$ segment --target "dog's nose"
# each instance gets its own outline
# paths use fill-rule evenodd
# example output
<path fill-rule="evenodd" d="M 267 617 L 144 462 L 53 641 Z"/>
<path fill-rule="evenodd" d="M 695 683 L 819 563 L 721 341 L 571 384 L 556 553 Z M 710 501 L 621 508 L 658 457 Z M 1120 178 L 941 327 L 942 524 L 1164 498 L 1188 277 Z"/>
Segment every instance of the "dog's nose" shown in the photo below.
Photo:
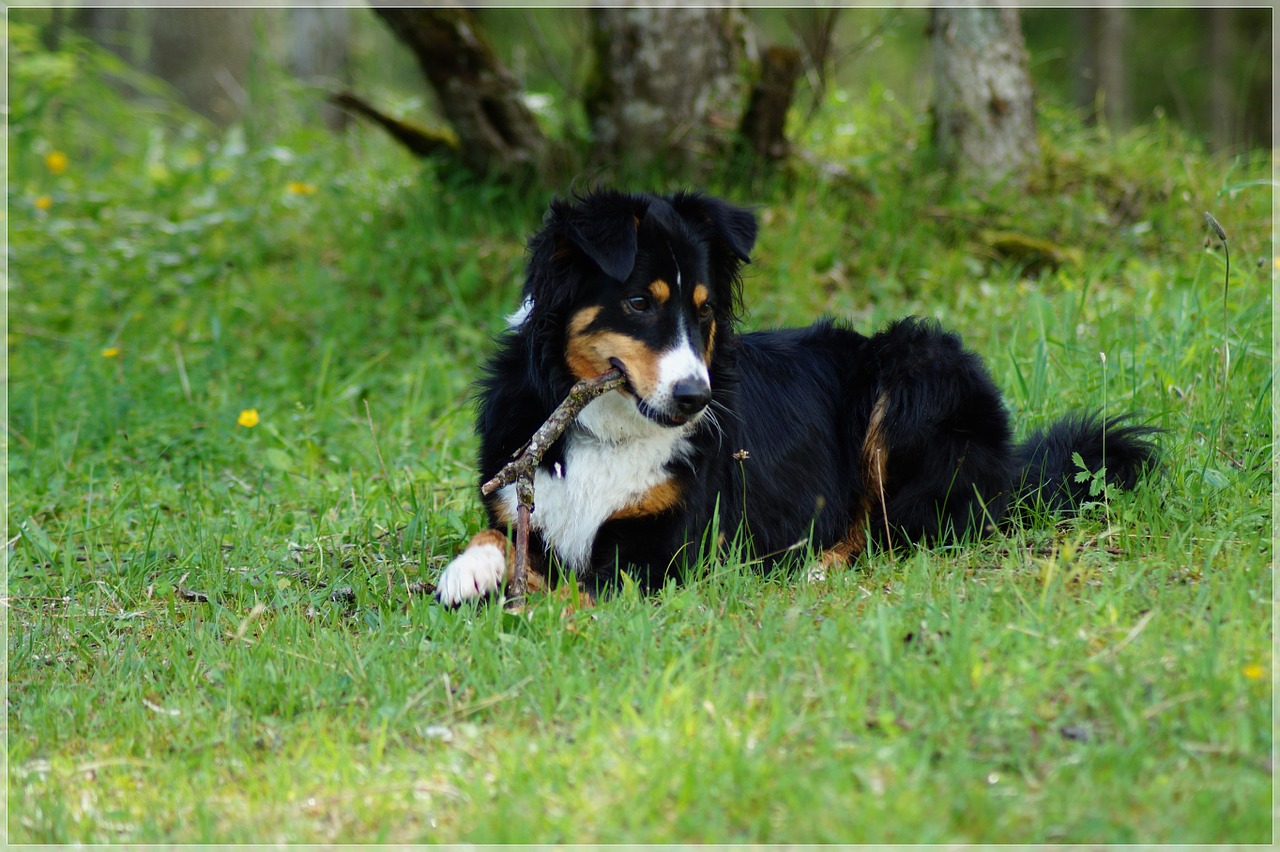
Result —
<path fill-rule="evenodd" d="M 708 383 L 700 377 L 695 377 L 678 380 L 672 388 L 672 399 L 679 414 L 687 417 L 697 413 L 707 406 L 712 398 L 712 392 Z"/>

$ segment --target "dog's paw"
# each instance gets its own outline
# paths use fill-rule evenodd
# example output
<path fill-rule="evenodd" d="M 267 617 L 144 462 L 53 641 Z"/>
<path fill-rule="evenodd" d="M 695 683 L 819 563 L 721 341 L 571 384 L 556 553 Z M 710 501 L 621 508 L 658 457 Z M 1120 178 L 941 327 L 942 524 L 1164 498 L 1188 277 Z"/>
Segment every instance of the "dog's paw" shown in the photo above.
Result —
<path fill-rule="evenodd" d="M 437 582 L 436 599 L 446 606 L 456 606 L 468 601 L 478 600 L 499 589 L 503 583 L 506 571 L 506 557 L 504 549 L 496 544 L 488 543 L 473 543 L 447 566 Z"/>

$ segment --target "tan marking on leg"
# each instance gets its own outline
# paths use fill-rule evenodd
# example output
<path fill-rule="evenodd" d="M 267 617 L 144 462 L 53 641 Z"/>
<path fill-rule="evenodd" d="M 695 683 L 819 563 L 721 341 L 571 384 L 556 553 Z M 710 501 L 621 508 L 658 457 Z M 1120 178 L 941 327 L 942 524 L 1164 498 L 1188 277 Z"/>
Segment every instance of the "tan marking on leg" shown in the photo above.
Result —
<path fill-rule="evenodd" d="M 475 534 L 468 543 L 467 549 L 479 546 L 492 545 L 503 551 L 510 571 L 510 566 L 514 559 L 514 546 L 505 533 L 496 529 L 486 529 Z"/>
<path fill-rule="evenodd" d="M 815 577 L 815 568 L 824 578 L 828 570 L 847 567 L 850 561 L 860 555 L 866 547 L 866 532 L 865 528 L 869 501 L 863 500 L 856 509 L 843 538 L 834 545 L 819 554 L 816 564 L 810 567 L 810 575 Z"/>
<path fill-rule="evenodd" d="M 873 512 L 873 507 L 878 503 L 885 521 L 886 533 L 889 531 L 884 489 L 886 478 L 888 455 L 887 441 L 883 432 L 883 423 L 887 410 L 887 397 L 882 395 L 873 406 L 862 448 L 861 459 L 863 470 L 863 493 L 852 515 L 844 537 L 834 545 L 821 553 L 816 564 L 810 571 L 816 570 L 825 574 L 827 570 L 845 566 L 865 550 L 867 543 L 867 524 Z"/>
<path fill-rule="evenodd" d="M 873 500 L 879 503 L 885 527 L 886 537 L 890 536 L 890 531 L 885 490 L 887 475 L 888 451 L 888 441 L 883 431 L 888 402 L 888 394 L 882 394 L 876 401 L 869 418 L 867 431 L 863 442 L 862 457 L 864 492 L 863 496 L 864 510 L 869 514 Z"/>
<path fill-rule="evenodd" d="M 504 531 L 493 529 L 486 529 L 475 534 L 467 545 L 467 549 L 478 546 L 491 545 L 498 547 L 504 554 L 504 585 L 510 583 L 513 577 L 515 558 L 515 545 Z M 535 593 L 544 591 L 547 587 L 543 554 L 535 553 L 531 548 L 526 575 L 526 592 Z"/>
<path fill-rule="evenodd" d="M 666 303 L 670 296 L 670 287 L 668 283 L 660 278 L 652 282 L 648 288 L 649 292 L 658 303 L 662 304 Z"/>
<path fill-rule="evenodd" d="M 609 516 L 609 520 L 640 518 L 655 515 L 679 505 L 682 498 L 681 488 L 674 479 L 669 479 L 649 489 L 637 500 L 621 508 Z"/>

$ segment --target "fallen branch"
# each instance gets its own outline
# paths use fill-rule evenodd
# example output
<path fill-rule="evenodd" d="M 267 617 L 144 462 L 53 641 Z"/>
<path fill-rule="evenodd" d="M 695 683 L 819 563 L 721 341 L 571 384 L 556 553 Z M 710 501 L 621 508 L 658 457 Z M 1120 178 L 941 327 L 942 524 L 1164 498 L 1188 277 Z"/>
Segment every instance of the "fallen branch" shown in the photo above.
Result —
<path fill-rule="evenodd" d="M 414 154 L 421 157 L 443 154 L 457 157 L 460 153 L 458 139 L 448 133 L 432 130 L 405 120 L 395 118 L 381 111 L 353 92 L 344 91 L 328 95 L 328 100 L 333 104 L 377 123 L 396 140 Z"/>
<path fill-rule="evenodd" d="M 517 498 L 516 535 L 514 567 L 508 587 L 508 595 L 514 599 L 522 598 L 526 591 L 530 518 L 534 505 L 534 474 L 546 451 L 563 433 L 593 399 L 607 392 L 623 386 L 626 377 L 616 367 L 597 377 L 580 381 L 570 391 L 566 397 L 509 463 L 481 487 L 482 495 L 488 496 L 508 484 L 515 483 Z"/>

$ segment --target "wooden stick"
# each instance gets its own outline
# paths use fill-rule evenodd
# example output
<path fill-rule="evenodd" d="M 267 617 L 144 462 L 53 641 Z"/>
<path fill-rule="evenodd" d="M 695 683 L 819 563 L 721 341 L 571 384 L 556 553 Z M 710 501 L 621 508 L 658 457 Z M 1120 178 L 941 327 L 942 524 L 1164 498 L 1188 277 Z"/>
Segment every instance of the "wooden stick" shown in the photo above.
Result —
<path fill-rule="evenodd" d="M 482 494 L 488 496 L 498 489 L 515 481 L 522 474 L 532 476 L 548 447 L 556 441 L 590 401 L 604 393 L 622 386 L 626 381 L 620 370 L 612 369 L 595 378 L 579 381 L 570 391 L 568 395 L 536 431 L 528 443 L 513 455 L 513 459 L 481 487 Z"/>
<path fill-rule="evenodd" d="M 529 473 L 521 473 L 516 481 L 516 487 L 518 503 L 517 508 L 516 537 L 514 563 L 511 580 L 507 589 L 509 597 L 516 601 L 522 601 L 527 591 L 529 537 L 534 494 L 533 476 Z"/>
<path fill-rule="evenodd" d="M 616 367 L 595 378 L 579 381 L 513 459 L 481 487 L 482 495 L 488 496 L 505 485 L 515 482 L 517 498 L 515 555 L 512 577 L 508 585 L 508 594 L 513 599 L 523 598 L 527 584 L 529 534 L 531 515 L 534 509 L 534 474 L 546 451 L 563 433 L 593 399 L 625 384 L 625 376 Z"/>

